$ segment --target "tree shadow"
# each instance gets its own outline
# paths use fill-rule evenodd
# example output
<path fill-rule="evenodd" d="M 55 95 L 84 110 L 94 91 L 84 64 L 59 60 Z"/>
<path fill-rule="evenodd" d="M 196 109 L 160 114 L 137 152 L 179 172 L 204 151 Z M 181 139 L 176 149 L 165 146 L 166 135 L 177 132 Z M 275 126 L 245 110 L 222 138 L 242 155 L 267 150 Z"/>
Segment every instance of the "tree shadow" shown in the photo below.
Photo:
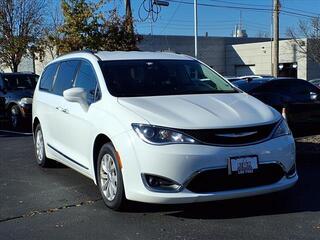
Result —
<path fill-rule="evenodd" d="M 298 142 L 300 141 L 296 142 L 296 147 L 297 155 L 313 155 L 313 157 L 318 157 L 316 158 L 320 159 L 320 143 L 310 142 Z"/>
<path fill-rule="evenodd" d="M 316 135 L 320 135 L 320 126 L 317 126 L 320 124 L 310 124 L 308 125 L 299 125 L 290 127 L 295 138 L 309 137 L 310 136 Z"/>

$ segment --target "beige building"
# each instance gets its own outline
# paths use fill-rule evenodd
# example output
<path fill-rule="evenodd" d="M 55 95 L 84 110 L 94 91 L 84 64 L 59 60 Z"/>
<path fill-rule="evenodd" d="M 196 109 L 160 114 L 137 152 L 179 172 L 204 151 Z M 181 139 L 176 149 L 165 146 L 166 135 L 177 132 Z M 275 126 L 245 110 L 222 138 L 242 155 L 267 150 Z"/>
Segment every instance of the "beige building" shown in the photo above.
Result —
<path fill-rule="evenodd" d="M 245 44 L 237 44 L 226 46 L 226 56 L 228 64 L 226 66 L 226 74 L 238 76 L 255 74 L 260 75 L 272 75 L 272 69 L 271 61 L 272 57 L 272 50 L 271 41 L 266 42 Z M 320 77 L 320 66 L 317 64 L 312 62 L 293 40 L 282 40 L 279 44 L 279 76 L 286 76 L 297 77 L 303 79 L 310 79 Z M 300 39 L 304 44 L 303 50 L 307 48 L 307 39 Z"/>

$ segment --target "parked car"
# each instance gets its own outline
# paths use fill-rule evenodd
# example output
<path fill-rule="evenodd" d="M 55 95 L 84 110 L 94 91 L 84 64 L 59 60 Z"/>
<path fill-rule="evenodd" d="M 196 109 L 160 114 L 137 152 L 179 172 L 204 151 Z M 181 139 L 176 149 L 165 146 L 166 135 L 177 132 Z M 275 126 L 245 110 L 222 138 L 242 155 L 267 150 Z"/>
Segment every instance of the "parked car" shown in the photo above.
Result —
<path fill-rule="evenodd" d="M 245 80 L 250 81 L 254 79 L 266 79 L 264 78 L 269 79 L 274 77 L 271 75 L 244 75 L 246 76 L 241 76 L 238 78 Z"/>
<path fill-rule="evenodd" d="M 309 82 L 313 84 L 317 87 L 320 88 L 320 79 L 313 79 L 309 81 Z"/>
<path fill-rule="evenodd" d="M 31 73 L 0 73 L 0 111 L 2 112 L 2 116 L 9 121 L 10 125 L 13 129 L 20 128 L 24 124 L 31 124 L 32 108 L 32 100 L 34 89 L 36 85 L 37 80 L 39 76 L 35 74 Z"/>
<path fill-rule="evenodd" d="M 263 102 L 273 107 L 281 113 L 283 113 L 289 123 L 293 128 L 297 127 L 298 128 L 312 124 L 317 127 L 320 122 L 320 90 L 312 84 L 307 81 L 299 79 L 283 78 L 261 79 L 249 82 L 243 80 L 234 82 L 232 83 L 244 91 L 257 98 Z"/>
<path fill-rule="evenodd" d="M 5 119 L 5 99 L 0 93 L 0 125 L 2 121 L 3 120 Z"/>
<path fill-rule="evenodd" d="M 229 82 L 233 82 L 236 81 L 241 80 L 241 78 L 232 76 L 224 76 L 224 78 L 226 78 Z"/>
<path fill-rule="evenodd" d="M 78 52 L 62 56 L 51 62 L 45 69 L 35 90 L 33 105 L 33 125 L 36 159 L 39 165 L 45 167 L 54 159 L 89 177 L 97 184 L 105 204 L 110 208 L 118 209 L 125 205 L 125 199 L 153 203 L 186 203 L 236 198 L 268 193 L 292 187 L 298 178 L 295 166 L 295 143 L 287 124 L 278 112 L 256 99 L 238 90 L 208 66 L 191 57 L 172 53 L 148 52 Z"/>

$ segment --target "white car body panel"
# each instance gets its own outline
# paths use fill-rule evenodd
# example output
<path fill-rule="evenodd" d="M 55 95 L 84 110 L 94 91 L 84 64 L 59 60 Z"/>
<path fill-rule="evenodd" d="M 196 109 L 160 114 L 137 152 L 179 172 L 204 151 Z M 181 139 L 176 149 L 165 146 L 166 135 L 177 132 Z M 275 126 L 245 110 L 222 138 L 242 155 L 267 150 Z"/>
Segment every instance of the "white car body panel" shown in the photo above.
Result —
<path fill-rule="evenodd" d="M 119 103 L 135 113 L 145 118 L 150 124 L 169 127 L 187 129 L 233 128 L 245 126 L 250 126 L 270 123 L 280 119 L 279 115 L 264 104 L 258 100 L 244 93 L 236 94 L 213 94 L 191 95 L 162 96 L 150 97 L 126 98 L 119 98 Z"/>
<path fill-rule="evenodd" d="M 269 185 L 250 188 L 208 193 L 193 193 L 182 186 L 181 191 L 173 193 L 152 191 L 146 187 L 140 175 L 146 173 L 162 176 L 173 180 L 183 186 L 196 173 L 205 169 L 226 168 L 229 157 L 253 155 L 258 156 L 259 164 L 280 163 L 284 171 L 289 171 L 295 163 L 295 144 L 291 135 L 274 138 L 270 138 L 256 144 L 235 147 L 198 144 L 174 144 L 159 146 L 149 144 L 140 139 L 132 128 L 131 123 L 147 124 L 180 129 L 213 129 L 247 127 L 278 122 L 281 118 L 280 114 L 256 99 L 244 93 L 181 95 L 169 96 L 118 98 L 113 96 L 109 93 L 96 55 L 102 60 L 155 59 L 195 60 L 187 56 L 168 53 L 134 52 L 100 52 L 95 55 L 87 53 L 73 53 L 57 58 L 54 62 L 71 59 L 85 59 L 91 63 L 96 73 L 102 95 L 100 100 L 90 105 L 86 112 L 79 104 L 66 101 L 63 97 L 39 90 L 39 82 L 36 88 L 33 105 L 33 120 L 38 119 L 42 128 L 47 156 L 68 166 L 89 177 L 96 183 L 93 153 L 95 139 L 102 134 L 108 137 L 121 157 L 123 181 L 127 199 L 144 202 L 157 203 L 181 203 L 218 200 L 262 194 L 280 190 L 290 187 L 299 179 L 296 174 L 290 178 L 284 176 L 279 182 Z M 57 110 L 58 106 L 67 109 L 67 114 Z"/>

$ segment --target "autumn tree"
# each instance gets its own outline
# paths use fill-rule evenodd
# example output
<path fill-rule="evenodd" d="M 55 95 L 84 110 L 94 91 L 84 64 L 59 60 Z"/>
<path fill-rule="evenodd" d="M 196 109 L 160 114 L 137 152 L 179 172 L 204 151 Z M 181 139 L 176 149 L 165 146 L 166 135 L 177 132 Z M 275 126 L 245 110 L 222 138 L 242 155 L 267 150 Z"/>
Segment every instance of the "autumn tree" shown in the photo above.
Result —
<path fill-rule="evenodd" d="M 300 20 L 298 25 L 297 28 L 289 28 L 287 32 L 287 35 L 291 38 L 292 38 L 299 48 L 299 51 L 305 54 L 310 58 L 316 62 L 320 64 L 320 17 L 313 17 L 312 19 L 308 21 L 304 21 Z M 306 38 L 307 40 L 307 46 L 304 40 L 301 40 L 301 38 Z"/>
<path fill-rule="evenodd" d="M 43 13 L 44 15 L 45 4 L 44 0 L 0 0 L 0 58 L 1 64 L 7 67 L 10 67 L 13 72 L 16 72 L 23 56 L 31 53 L 35 51 L 39 38 L 42 34 L 42 28 L 44 20 Z"/>
<path fill-rule="evenodd" d="M 61 35 L 60 39 L 57 39 L 57 47 L 60 53 L 66 53 L 72 51 L 85 49 L 100 50 L 133 50 L 137 49 L 136 44 L 137 37 L 136 35 L 129 26 L 132 26 L 132 19 L 127 17 L 120 17 L 116 10 L 109 11 L 105 14 L 102 10 L 107 2 L 104 0 L 100 0 L 94 3 L 84 0 L 62 0 L 62 9 L 64 20 L 63 24 L 58 30 Z"/>

